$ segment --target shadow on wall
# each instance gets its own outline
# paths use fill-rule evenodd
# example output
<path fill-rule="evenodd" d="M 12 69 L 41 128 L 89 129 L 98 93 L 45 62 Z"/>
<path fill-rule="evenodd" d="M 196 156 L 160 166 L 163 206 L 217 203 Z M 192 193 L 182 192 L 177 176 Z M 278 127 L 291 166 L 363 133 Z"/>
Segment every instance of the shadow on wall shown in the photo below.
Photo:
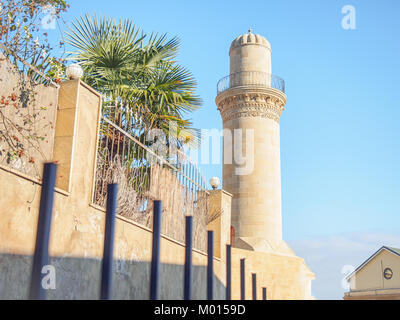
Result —
<path fill-rule="evenodd" d="M 100 295 L 101 259 L 86 258 L 51 257 L 50 264 L 55 267 L 56 277 L 56 289 L 47 291 L 47 299 L 52 300 L 98 300 Z M 114 271 L 113 278 L 112 299 L 131 300 L 149 300 L 150 274 L 150 262 L 119 260 L 114 260 Z M 0 300 L 7 300 L 15 299 L 20 300 L 27 299 L 29 290 L 33 256 L 6 254 L 0 254 Z M 160 300 L 178 300 L 183 299 L 184 265 L 165 264 L 160 264 Z M 206 284 L 207 268 L 203 266 L 193 266 L 193 300 L 206 300 Z M 224 299 L 225 287 L 214 274 L 214 298 Z"/>

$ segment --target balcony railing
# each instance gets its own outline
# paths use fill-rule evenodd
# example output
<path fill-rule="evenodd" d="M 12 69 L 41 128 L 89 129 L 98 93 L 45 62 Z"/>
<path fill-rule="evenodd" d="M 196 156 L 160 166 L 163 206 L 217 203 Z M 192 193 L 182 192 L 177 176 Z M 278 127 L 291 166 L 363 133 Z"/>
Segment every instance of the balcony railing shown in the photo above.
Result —
<path fill-rule="evenodd" d="M 245 71 L 241 72 L 237 72 L 223 78 L 218 82 L 217 87 L 217 95 L 227 90 L 235 87 L 246 86 L 264 87 L 269 88 L 273 88 L 285 93 L 285 81 L 281 78 L 275 75 L 262 72 L 254 71 Z"/>

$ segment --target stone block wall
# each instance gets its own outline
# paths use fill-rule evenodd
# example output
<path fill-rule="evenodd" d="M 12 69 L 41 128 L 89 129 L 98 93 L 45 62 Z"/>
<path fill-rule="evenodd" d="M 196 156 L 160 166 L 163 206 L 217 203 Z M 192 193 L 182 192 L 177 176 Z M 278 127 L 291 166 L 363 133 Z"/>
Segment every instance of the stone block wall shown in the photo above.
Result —
<path fill-rule="evenodd" d="M 56 269 L 56 290 L 48 290 L 48 299 L 99 299 L 101 260 L 103 252 L 105 217 L 104 210 L 93 204 L 93 192 L 98 133 L 101 108 L 101 96 L 83 82 L 77 80 L 63 83 L 58 93 L 58 102 L 53 159 L 59 163 L 50 240 L 51 263 Z M 16 172 L 5 166 L 0 165 L 0 299 L 24 299 L 28 298 L 32 258 L 35 242 L 41 187 L 41 179 Z M 149 299 L 149 289 L 152 231 L 147 228 L 118 215 L 115 230 L 113 299 Z M 239 298 L 239 259 L 245 258 L 250 272 L 256 272 L 259 276 L 258 287 L 268 286 L 271 299 L 310 299 L 307 289 L 313 275 L 308 274 L 303 260 L 295 257 L 269 254 L 233 249 L 232 273 L 233 297 Z M 225 299 L 225 289 L 226 267 L 225 246 L 230 240 L 231 215 L 231 195 L 221 190 L 212 192 L 212 205 L 221 212 L 207 228 L 215 232 L 216 253 L 214 259 L 215 299 Z M 161 252 L 160 299 L 183 299 L 183 288 L 184 244 L 162 235 Z M 206 299 L 206 276 L 207 254 L 193 249 L 194 270 L 193 275 L 194 286 L 193 299 Z M 247 288 L 251 290 L 249 280 Z"/>

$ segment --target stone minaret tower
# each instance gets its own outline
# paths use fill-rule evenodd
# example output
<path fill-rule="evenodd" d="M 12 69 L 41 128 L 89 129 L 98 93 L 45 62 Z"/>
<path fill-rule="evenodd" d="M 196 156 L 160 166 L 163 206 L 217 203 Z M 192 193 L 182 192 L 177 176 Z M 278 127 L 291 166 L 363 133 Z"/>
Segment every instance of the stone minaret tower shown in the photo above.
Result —
<path fill-rule="evenodd" d="M 282 240 L 281 187 L 280 148 L 280 119 L 286 100 L 284 81 L 278 77 L 271 75 L 271 47 L 269 43 L 263 36 L 253 34 L 250 29 L 248 34 L 240 36 L 233 41 L 230 48 L 230 75 L 219 82 L 216 103 L 221 114 L 225 131 L 224 144 L 223 189 L 233 194 L 232 213 L 232 223 L 235 233 L 235 247 L 258 251 L 278 251 L 282 252 L 290 250 Z M 245 162 L 236 155 L 239 150 L 245 158 Z M 230 133 L 234 142 L 231 148 Z M 232 147 L 232 161 L 230 152 Z"/>

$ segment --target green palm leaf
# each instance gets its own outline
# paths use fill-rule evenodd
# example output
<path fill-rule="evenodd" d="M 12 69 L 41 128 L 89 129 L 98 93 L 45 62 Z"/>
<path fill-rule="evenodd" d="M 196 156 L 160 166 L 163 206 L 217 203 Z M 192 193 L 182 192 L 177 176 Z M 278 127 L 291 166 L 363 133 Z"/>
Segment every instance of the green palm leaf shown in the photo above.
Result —
<path fill-rule="evenodd" d="M 120 110 L 129 110 L 134 116 L 136 130 L 148 130 L 154 128 L 167 129 L 170 120 L 177 123 L 179 132 L 183 135 L 194 137 L 191 141 L 196 141 L 198 135 L 192 127 L 192 123 L 183 117 L 199 108 L 201 100 L 195 93 L 197 83 L 190 72 L 175 62 L 181 41 L 175 37 L 169 40 L 166 35 L 152 34 L 148 36 L 140 31 L 130 20 L 117 21 L 109 18 L 86 15 L 78 19 L 72 26 L 66 36 L 66 40 L 74 49 L 70 54 L 74 60 L 83 67 L 85 74 L 83 80 L 103 94 L 105 105 L 118 105 Z"/>

